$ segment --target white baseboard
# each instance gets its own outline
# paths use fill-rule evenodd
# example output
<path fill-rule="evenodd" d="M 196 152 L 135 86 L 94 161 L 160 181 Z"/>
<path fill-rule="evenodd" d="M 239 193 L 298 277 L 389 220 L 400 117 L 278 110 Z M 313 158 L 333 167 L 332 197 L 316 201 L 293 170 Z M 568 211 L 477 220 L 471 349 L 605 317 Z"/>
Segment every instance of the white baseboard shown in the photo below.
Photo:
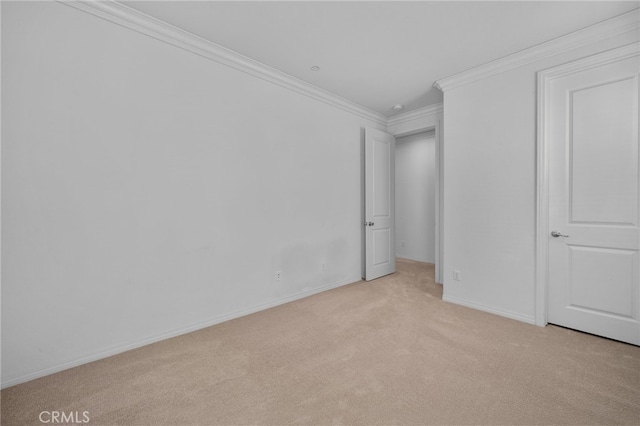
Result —
<path fill-rule="evenodd" d="M 399 259 L 403 259 L 417 262 L 424 263 L 428 264 L 435 265 L 435 263 L 431 261 L 428 261 L 419 259 L 409 256 L 397 254 L 396 257 Z"/>
<path fill-rule="evenodd" d="M 526 323 L 533 325 L 537 325 L 534 317 L 496 308 L 490 307 L 485 305 L 467 301 L 465 300 L 450 296 L 443 295 L 443 301 L 467 307 L 493 314 L 508 318 Z"/>
<path fill-rule="evenodd" d="M 95 361 L 157 342 L 192 332 L 247 315 L 268 309 L 339 287 L 359 281 L 361 277 L 354 278 L 332 283 L 319 287 L 307 290 L 239 311 L 216 316 L 205 321 L 157 334 L 135 341 L 126 343 L 109 348 L 103 351 L 87 354 L 74 360 L 16 377 L 2 380 L 0 384 L 0 389 L 20 384 Z"/>

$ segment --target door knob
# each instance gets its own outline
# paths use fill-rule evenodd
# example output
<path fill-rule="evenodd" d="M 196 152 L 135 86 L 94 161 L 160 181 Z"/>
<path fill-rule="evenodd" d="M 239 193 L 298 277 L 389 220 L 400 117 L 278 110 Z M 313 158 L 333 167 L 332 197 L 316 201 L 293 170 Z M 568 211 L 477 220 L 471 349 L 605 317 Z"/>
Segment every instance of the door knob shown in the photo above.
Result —
<path fill-rule="evenodd" d="M 374 226 L 374 222 L 366 222 L 365 220 L 364 225 L 365 226 Z"/>
<path fill-rule="evenodd" d="M 569 235 L 565 234 L 560 233 L 562 232 L 556 231 L 555 230 L 551 232 L 551 236 L 555 238 L 562 237 L 569 237 Z"/>

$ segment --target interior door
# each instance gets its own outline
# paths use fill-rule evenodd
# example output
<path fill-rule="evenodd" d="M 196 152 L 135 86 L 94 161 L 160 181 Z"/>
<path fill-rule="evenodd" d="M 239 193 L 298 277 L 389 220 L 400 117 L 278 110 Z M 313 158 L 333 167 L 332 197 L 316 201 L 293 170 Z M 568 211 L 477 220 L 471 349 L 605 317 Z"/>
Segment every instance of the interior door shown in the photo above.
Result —
<path fill-rule="evenodd" d="M 365 280 L 369 281 L 395 272 L 395 225 L 394 221 L 395 191 L 395 138 L 391 135 L 375 129 L 367 128 L 365 132 L 365 216 L 364 220 L 365 234 Z"/>
<path fill-rule="evenodd" d="M 548 249 L 549 257 L 548 322 L 634 344 L 640 344 L 640 311 L 639 212 L 638 85 L 639 62 L 637 54 L 569 74 L 552 80 L 549 93 L 549 224 Z"/>

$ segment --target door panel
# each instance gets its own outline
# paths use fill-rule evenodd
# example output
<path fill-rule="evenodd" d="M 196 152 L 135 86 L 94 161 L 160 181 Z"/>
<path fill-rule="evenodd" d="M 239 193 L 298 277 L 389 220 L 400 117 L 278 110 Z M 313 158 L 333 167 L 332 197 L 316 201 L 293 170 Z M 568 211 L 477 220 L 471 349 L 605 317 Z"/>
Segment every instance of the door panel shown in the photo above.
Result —
<path fill-rule="evenodd" d="M 385 138 L 377 138 L 373 135 L 372 139 L 374 168 L 372 173 L 373 183 L 373 189 L 372 193 L 374 201 L 373 204 L 373 218 L 388 218 L 390 215 L 390 186 L 391 182 L 390 175 L 390 158 L 391 154 L 390 149 L 390 142 Z"/>
<path fill-rule="evenodd" d="M 365 134 L 365 280 L 371 280 L 395 272 L 395 225 L 394 221 L 395 181 L 395 138 L 388 134 L 374 129 L 366 128 Z"/>
<path fill-rule="evenodd" d="M 637 77 L 608 82 L 594 86 L 571 91 L 569 100 L 570 116 L 570 166 L 571 188 L 570 192 L 571 218 L 572 223 L 582 222 L 594 224 L 617 224 L 636 225 L 638 216 L 637 139 L 634 135 L 634 105 L 637 89 Z"/>
<path fill-rule="evenodd" d="M 638 86 L 639 61 L 635 55 L 569 74 L 552 80 L 549 93 L 549 227 L 563 235 L 548 238 L 549 267 L 548 322 L 631 343 L 640 344 L 640 264 L 638 255 L 640 236 L 639 221 Z"/>
<path fill-rule="evenodd" d="M 569 307 L 579 308 L 629 318 L 633 318 L 634 279 L 637 280 L 637 266 L 638 257 L 635 251 L 575 246 L 569 246 L 570 258 L 570 280 L 569 293 L 567 298 Z M 598 285 L 588 285 L 594 282 Z"/>
<path fill-rule="evenodd" d="M 374 261 L 374 266 L 379 266 L 389 262 L 390 258 L 390 248 L 391 244 L 390 237 L 390 229 L 373 229 L 374 254 L 375 252 Z"/>

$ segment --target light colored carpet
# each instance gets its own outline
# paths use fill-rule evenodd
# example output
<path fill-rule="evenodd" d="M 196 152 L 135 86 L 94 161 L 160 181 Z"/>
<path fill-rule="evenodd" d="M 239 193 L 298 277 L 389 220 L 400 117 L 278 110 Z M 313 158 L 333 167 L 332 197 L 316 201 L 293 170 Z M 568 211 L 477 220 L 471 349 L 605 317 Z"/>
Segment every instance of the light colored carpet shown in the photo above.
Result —
<path fill-rule="evenodd" d="M 89 412 L 91 425 L 191 425 L 300 424 L 310 425 L 437 424 L 570 424 L 579 425 L 640 424 L 640 348 L 553 326 L 540 328 L 441 301 L 441 287 L 433 282 L 433 266 L 399 259 L 397 273 L 369 283 L 360 282 L 291 303 L 3 390 L 2 395 L 2 425 L 39 425 L 38 414 L 44 410 Z"/>

